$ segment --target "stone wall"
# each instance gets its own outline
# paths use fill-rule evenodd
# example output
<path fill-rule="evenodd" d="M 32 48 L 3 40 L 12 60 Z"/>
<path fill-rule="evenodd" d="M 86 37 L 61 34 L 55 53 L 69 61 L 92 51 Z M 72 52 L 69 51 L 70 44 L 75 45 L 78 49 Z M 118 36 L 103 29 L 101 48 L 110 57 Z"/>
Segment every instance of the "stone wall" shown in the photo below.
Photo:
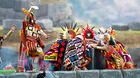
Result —
<path fill-rule="evenodd" d="M 0 25 L 4 24 L 1 22 L 5 19 L 24 19 L 24 15 L 21 11 L 21 7 L 22 9 L 23 7 L 28 9 L 30 5 L 30 0 L 9 0 L 11 1 L 7 0 L 0 0 Z"/>
<path fill-rule="evenodd" d="M 52 21 L 53 19 L 54 25 L 55 26 L 62 26 L 66 23 L 70 23 L 74 21 L 73 16 L 72 6 L 71 6 L 68 4 L 48 4 L 48 16 Z"/>
<path fill-rule="evenodd" d="M 74 22 L 73 15 L 72 5 L 71 7 L 69 4 L 61 3 L 51 3 L 49 4 L 42 4 L 38 5 L 39 9 L 40 10 L 35 10 L 35 14 L 38 20 L 41 19 L 49 18 L 49 19 L 53 21 L 53 25 L 56 26 L 62 26 L 66 23 L 69 23 Z"/>
<path fill-rule="evenodd" d="M 6 30 L 10 29 L 12 24 L 14 24 L 16 26 L 16 30 L 18 30 L 22 28 L 22 20 L 18 19 L 4 19 L 3 22 L 3 29 Z M 49 30 L 51 30 L 52 32 L 53 28 L 53 24 L 52 20 L 48 19 L 42 19 L 40 20 L 36 20 L 37 24 L 39 24 L 40 25 L 42 29 Z"/>
<path fill-rule="evenodd" d="M 14 19 L 4 19 L 3 22 L 3 28 L 4 30 L 8 30 L 12 27 L 10 26 L 14 24 L 16 26 L 16 30 L 17 30 L 21 29 L 22 25 L 22 20 L 16 19 L 12 20 Z"/>
<path fill-rule="evenodd" d="M 46 78 L 140 78 L 140 69 L 135 69 L 131 70 L 129 69 L 127 70 L 88 70 L 72 71 L 60 71 L 50 72 L 46 72 Z M 0 78 L 36 78 L 36 77 L 38 73 L 12 73 L 14 74 L 6 75 L 0 75 Z"/>
<path fill-rule="evenodd" d="M 36 15 L 37 20 L 48 19 L 50 19 L 53 23 L 54 26 L 62 26 L 66 23 L 69 23 L 74 22 L 73 15 L 72 5 L 71 7 L 69 4 L 65 3 L 52 3 L 44 4 L 40 4 L 40 0 L 10 0 L 10 3 L 9 0 L 0 0 L 0 25 L 4 24 L 3 23 L 2 21 L 6 19 L 10 19 L 14 20 L 16 19 L 23 20 L 25 16 L 21 10 L 23 8 L 29 9 L 31 5 L 31 2 L 33 2 L 40 8 L 37 10 L 33 10 L 35 15 Z"/>
<path fill-rule="evenodd" d="M 42 29 L 51 30 L 53 30 L 53 21 L 49 19 L 43 19 L 41 20 L 37 20 L 37 24 L 39 24 L 40 25 Z"/>

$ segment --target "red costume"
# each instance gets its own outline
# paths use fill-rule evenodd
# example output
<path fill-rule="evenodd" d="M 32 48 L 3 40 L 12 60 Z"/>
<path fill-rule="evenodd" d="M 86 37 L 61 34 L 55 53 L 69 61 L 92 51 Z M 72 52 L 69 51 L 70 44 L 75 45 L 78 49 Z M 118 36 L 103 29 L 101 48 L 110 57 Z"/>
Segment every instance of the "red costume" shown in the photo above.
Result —
<path fill-rule="evenodd" d="M 38 57 L 39 57 L 39 61 L 37 62 L 41 62 L 40 60 L 43 60 L 44 52 L 43 53 L 44 45 L 40 38 L 39 39 L 39 35 L 43 35 L 46 39 L 48 37 L 43 31 L 41 28 L 36 22 L 34 14 L 31 12 L 31 9 L 34 7 L 31 7 L 30 10 L 27 11 L 24 7 L 22 10 L 25 14 L 26 16 L 26 18 L 23 22 L 23 26 L 20 32 L 20 41 L 21 39 L 20 49 L 19 64 L 18 68 L 19 67 L 18 71 L 21 72 L 25 71 L 24 70 L 24 62 L 25 56 L 33 57 L 32 58 L 34 62 L 37 56 Z M 36 64 L 36 70 L 38 68 Z M 35 65 L 35 64 L 31 64 L 34 65 Z"/>

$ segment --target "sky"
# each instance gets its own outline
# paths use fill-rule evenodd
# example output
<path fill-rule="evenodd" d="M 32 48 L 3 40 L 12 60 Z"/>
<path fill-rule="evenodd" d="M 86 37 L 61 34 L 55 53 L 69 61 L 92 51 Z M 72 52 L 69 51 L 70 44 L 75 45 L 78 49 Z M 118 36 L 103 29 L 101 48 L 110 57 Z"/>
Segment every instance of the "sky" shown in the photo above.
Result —
<path fill-rule="evenodd" d="M 108 27 L 114 25 L 123 25 L 127 24 L 131 22 L 139 22 L 140 20 L 140 0 L 68 0 L 71 5 L 72 5 L 74 12 L 75 20 L 78 21 L 86 21 L 88 23 L 92 23 L 99 26 L 103 26 Z"/>

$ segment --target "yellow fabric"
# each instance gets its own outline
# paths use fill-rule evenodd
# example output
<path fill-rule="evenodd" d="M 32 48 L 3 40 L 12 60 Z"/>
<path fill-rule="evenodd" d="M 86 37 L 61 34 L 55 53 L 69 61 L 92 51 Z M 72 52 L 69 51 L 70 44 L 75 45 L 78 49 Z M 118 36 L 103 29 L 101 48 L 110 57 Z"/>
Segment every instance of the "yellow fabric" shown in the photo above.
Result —
<path fill-rule="evenodd" d="M 44 58 L 44 60 L 53 61 L 57 61 L 58 57 L 58 53 L 53 53 L 49 55 L 45 55 Z"/>
<path fill-rule="evenodd" d="M 44 52 L 26 52 L 27 55 L 30 55 L 33 56 L 31 55 L 36 56 L 44 55 Z"/>

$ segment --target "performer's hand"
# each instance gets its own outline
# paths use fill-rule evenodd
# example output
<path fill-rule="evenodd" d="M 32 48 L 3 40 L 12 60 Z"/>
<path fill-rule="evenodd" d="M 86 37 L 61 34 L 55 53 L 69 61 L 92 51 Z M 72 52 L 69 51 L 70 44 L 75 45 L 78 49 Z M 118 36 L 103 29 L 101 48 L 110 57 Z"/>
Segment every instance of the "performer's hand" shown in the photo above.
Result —
<path fill-rule="evenodd" d="M 97 46 L 93 46 L 95 45 L 91 46 L 93 48 L 97 48 Z"/>
<path fill-rule="evenodd" d="M 48 39 L 49 37 L 48 33 L 46 36 L 45 34 L 45 38 Z"/>
<path fill-rule="evenodd" d="M 95 45 L 89 44 L 88 47 L 91 48 L 97 48 L 97 46 Z"/>
<path fill-rule="evenodd" d="M 15 30 L 15 26 L 14 23 L 11 27 L 12 32 L 16 31 Z"/>

